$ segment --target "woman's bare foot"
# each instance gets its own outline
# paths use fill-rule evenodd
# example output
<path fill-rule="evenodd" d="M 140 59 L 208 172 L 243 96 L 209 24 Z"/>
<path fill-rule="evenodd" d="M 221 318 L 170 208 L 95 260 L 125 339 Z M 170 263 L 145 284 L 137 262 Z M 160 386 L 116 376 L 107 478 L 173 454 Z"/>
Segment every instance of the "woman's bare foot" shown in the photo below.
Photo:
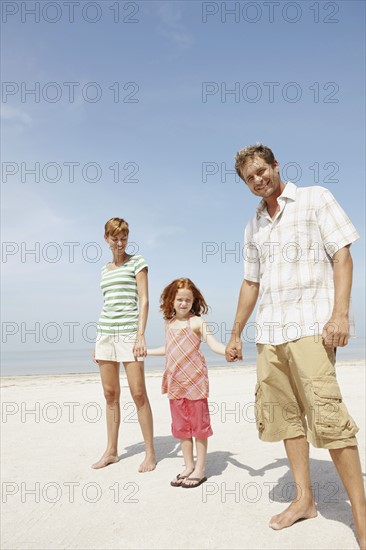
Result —
<path fill-rule="evenodd" d="M 144 460 L 140 465 L 138 469 L 138 472 L 142 473 L 150 471 L 153 471 L 156 467 L 156 460 L 155 453 L 149 453 L 147 452 Z"/>
<path fill-rule="evenodd" d="M 306 519 L 315 518 L 317 515 L 317 510 L 314 502 L 312 501 L 307 505 L 302 502 L 295 501 L 290 504 L 288 508 L 281 513 L 272 517 L 269 523 L 269 527 L 275 530 L 280 530 L 291 526 L 297 521 L 301 519 Z"/>
<path fill-rule="evenodd" d="M 102 457 L 98 462 L 94 463 L 91 467 L 94 469 L 98 469 L 103 468 L 111 464 L 115 463 L 119 461 L 118 455 L 105 454 Z"/>

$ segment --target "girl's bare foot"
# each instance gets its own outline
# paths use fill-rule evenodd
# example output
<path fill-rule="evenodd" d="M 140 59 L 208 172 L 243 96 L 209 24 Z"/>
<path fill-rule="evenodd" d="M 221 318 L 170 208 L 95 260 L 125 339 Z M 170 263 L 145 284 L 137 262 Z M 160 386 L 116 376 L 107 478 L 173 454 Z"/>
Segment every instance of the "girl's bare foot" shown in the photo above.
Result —
<path fill-rule="evenodd" d="M 301 519 L 306 519 L 315 518 L 317 515 L 317 510 L 314 502 L 313 501 L 306 505 L 303 502 L 295 501 L 290 504 L 288 508 L 281 513 L 272 517 L 269 524 L 270 527 L 275 530 L 280 530 L 284 528 L 289 527 L 297 521 Z"/>
<path fill-rule="evenodd" d="M 103 455 L 102 458 L 91 466 L 94 469 L 98 469 L 102 468 L 119 461 L 118 455 Z"/>

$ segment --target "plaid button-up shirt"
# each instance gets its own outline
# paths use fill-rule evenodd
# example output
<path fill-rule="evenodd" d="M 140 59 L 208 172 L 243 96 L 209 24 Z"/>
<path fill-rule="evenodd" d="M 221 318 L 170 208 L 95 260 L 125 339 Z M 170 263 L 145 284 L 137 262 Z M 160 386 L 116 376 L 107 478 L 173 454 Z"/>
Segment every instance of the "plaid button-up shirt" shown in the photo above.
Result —
<path fill-rule="evenodd" d="M 321 334 L 323 327 L 331 317 L 334 301 L 334 291 L 332 258 L 336 251 L 358 239 L 359 235 L 350 220 L 329 191 L 319 186 L 299 188 L 289 181 L 278 200 L 280 209 L 273 221 L 268 214 L 265 201 L 261 201 L 256 212 L 256 216 L 246 225 L 243 250 L 244 260 L 245 279 L 260 284 L 258 306 L 256 320 L 256 342 L 276 345 L 303 337 Z M 353 319 L 351 319 L 351 334 L 355 333 Z"/>

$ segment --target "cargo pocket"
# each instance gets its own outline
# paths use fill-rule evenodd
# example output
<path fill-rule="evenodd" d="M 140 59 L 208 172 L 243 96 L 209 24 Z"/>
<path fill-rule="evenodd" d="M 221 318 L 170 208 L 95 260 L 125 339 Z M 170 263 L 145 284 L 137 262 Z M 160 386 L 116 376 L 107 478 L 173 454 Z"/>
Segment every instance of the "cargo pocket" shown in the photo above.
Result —
<path fill-rule="evenodd" d="M 341 406 L 342 400 L 342 396 L 337 381 L 332 377 L 317 380 L 313 380 L 314 406 L 314 430 L 317 437 L 330 439 L 337 438 L 342 434 L 344 416 L 342 413 L 343 407 Z"/>
<path fill-rule="evenodd" d="M 263 406 L 262 399 L 262 392 L 261 388 L 260 383 L 257 383 L 255 387 L 255 409 L 256 425 L 259 432 L 263 432 L 264 428 Z"/>

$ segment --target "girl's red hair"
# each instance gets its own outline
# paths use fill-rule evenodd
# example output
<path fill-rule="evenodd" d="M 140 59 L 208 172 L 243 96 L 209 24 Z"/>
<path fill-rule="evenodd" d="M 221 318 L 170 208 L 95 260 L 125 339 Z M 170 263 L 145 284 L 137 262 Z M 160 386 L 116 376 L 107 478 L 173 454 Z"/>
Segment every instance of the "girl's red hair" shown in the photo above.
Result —
<path fill-rule="evenodd" d="M 180 278 L 173 281 L 163 289 L 160 299 L 160 308 L 163 313 L 164 320 L 173 318 L 175 314 L 174 305 L 174 300 L 179 289 L 190 289 L 193 295 L 193 304 L 191 310 L 195 315 L 199 316 L 208 312 L 208 306 L 199 290 L 189 278 Z"/>

